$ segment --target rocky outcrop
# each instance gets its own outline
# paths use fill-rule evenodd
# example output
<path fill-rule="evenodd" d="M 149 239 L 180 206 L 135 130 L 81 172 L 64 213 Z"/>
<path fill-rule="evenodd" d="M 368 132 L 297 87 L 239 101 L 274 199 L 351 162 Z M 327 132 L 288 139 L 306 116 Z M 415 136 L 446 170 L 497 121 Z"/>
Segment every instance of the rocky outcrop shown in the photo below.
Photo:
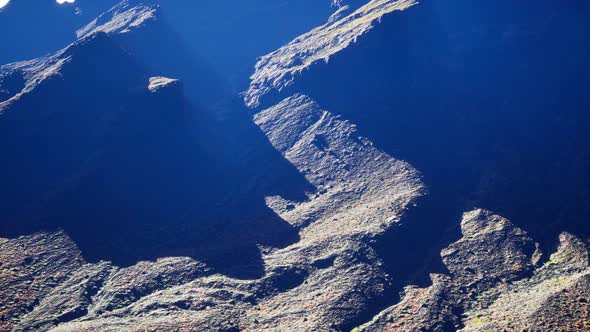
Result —
<path fill-rule="evenodd" d="M 580 332 L 588 328 L 589 252 L 584 235 L 561 232 L 559 249 L 548 258 L 543 257 L 555 229 L 576 225 L 586 231 L 585 218 L 573 223 L 570 216 L 583 216 L 584 190 L 570 191 L 555 174 L 573 174 L 565 184 L 584 183 L 585 153 L 565 153 L 567 167 L 541 159 L 527 173 L 544 183 L 561 184 L 541 190 L 523 185 L 525 193 L 512 201 L 518 216 L 540 215 L 544 218 L 507 218 L 485 209 L 470 210 L 475 203 L 489 202 L 481 196 L 510 197 L 514 191 L 493 189 L 523 178 L 496 170 L 497 150 L 514 147 L 517 156 L 532 138 L 557 113 L 541 112 L 538 118 L 518 109 L 530 93 L 552 89 L 511 90 L 518 102 L 486 94 L 505 91 L 497 75 L 469 75 L 471 68 L 488 69 L 475 61 L 497 44 L 470 43 L 473 29 L 453 30 L 448 7 L 405 0 L 335 1 L 339 11 L 326 23 L 260 59 L 245 99 L 255 112 L 253 118 L 215 82 L 215 77 L 178 38 L 156 3 L 125 0 L 79 31 L 80 40 L 53 55 L 0 67 L 0 149 L 5 160 L 0 178 L 0 207 L 5 221 L 0 229 L 0 330 L 103 331 L 443 331 L 550 330 L 560 328 Z M 583 141 L 579 113 L 572 110 L 560 125 L 553 144 L 540 144 L 543 157 Z M 505 46 L 496 54 L 509 68 L 494 66 L 498 71 L 520 68 Z M 499 24 L 503 41 L 522 37 L 522 30 L 507 35 L 503 16 Z M 552 196 L 580 197 L 565 206 Z M 531 61 L 532 66 L 553 70 L 542 61 Z M 428 276 L 429 284 L 417 283 L 419 273 Z M 574 98 L 577 89 L 562 91 Z M 454 212 L 468 210 L 459 219 Z M 521 200 L 537 204 L 515 204 Z"/>
<path fill-rule="evenodd" d="M 84 262 L 76 245 L 63 233 L 38 234 L 11 239 L 0 239 L 0 300 L 0 330 L 9 331 L 17 325 L 23 316 L 39 305 L 43 299 L 48 297 L 53 289 L 67 281 L 74 272 L 81 268 Z M 69 299 L 62 299 L 63 302 Z"/>
<path fill-rule="evenodd" d="M 407 163 L 397 160 L 373 147 L 372 143 L 357 134 L 354 125 L 322 109 L 312 100 L 305 96 L 295 95 L 256 115 L 255 121 L 267 135 L 272 143 L 306 178 L 317 190 L 308 194 L 308 199 L 301 203 L 287 201 L 278 197 L 268 197 L 267 202 L 282 218 L 301 229 L 299 243 L 283 251 L 278 251 L 272 259 L 295 266 L 301 265 L 297 260 L 304 259 L 317 268 L 306 280 L 303 285 L 269 300 L 264 306 L 269 311 L 260 315 L 259 321 L 265 323 L 264 328 L 283 330 L 325 328 L 345 329 L 378 304 L 390 288 L 378 256 L 370 247 L 375 238 L 402 220 L 407 210 L 424 192 L 424 187 L 417 172 Z M 280 302 L 288 303 L 287 308 L 279 307 Z M 303 305 L 315 309 L 301 311 Z M 285 315 L 285 309 L 293 314 Z"/>
<path fill-rule="evenodd" d="M 505 284 L 521 279 L 531 273 L 534 265 L 539 258 L 534 241 L 522 230 L 516 227 L 506 219 L 483 210 L 477 210 L 464 214 L 461 224 L 462 238 L 458 241 L 453 243 L 441 252 L 442 261 L 448 269 L 450 276 L 459 288 L 455 293 L 463 293 L 470 300 L 500 283 Z"/>
<path fill-rule="evenodd" d="M 66 249 L 73 256 L 64 256 L 65 262 L 71 265 L 71 271 L 50 283 L 42 283 L 44 289 L 29 288 L 35 301 L 27 306 L 25 302 L 2 302 L 12 319 L 4 319 L 4 329 L 13 325 L 14 331 L 45 330 L 56 325 L 55 331 L 127 330 L 131 331 L 172 329 L 203 330 L 342 330 L 351 329 L 371 300 L 386 294 L 387 278 L 379 268 L 381 263 L 371 248 L 360 241 L 334 234 L 327 242 L 316 236 L 304 239 L 290 248 L 269 251 L 265 256 L 267 271 L 263 278 L 256 280 L 238 280 L 212 274 L 205 265 L 186 258 L 169 258 L 151 262 L 143 262 L 126 269 L 113 268 L 109 263 L 87 264 L 79 256 L 75 247 Z M 543 330 L 565 326 L 570 331 L 584 331 L 587 326 L 589 255 L 587 243 L 565 232 L 561 237 L 559 249 L 543 264 L 538 263 L 540 255 L 529 236 L 505 219 L 484 210 L 476 210 L 465 214 L 462 222 L 463 238 L 452 244 L 441 253 L 449 274 L 433 274 L 431 287 L 406 287 L 400 302 L 378 314 L 370 322 L 358 327 L 354 331 L 444 331 L 460 329 L 467 331 L 487 331 L 524 329 Z M 35 235 L 14 240 L 3 240 L 2 249 L 19 245 L 15 261 L 25 261 L 35 280 L 51 272 L 42 268 L 63 268 L 36 256 L 33 248 L 56 248 L 68 241 L 63 233 Z M 22 275 L 14 265 L 4 257 L 2 270 Z M 367 232 L 364 241 L 370 241 L 371 232 Z"/>
<path fill-rule="evenodd" d="M 0 8 L 0 30 L 4 31 L 0 37 L 0 43 L 4 46 L 3 51 L 0 55 L 0 64 L 26 60 L 43 56 L 61 49 L 76 40 L 76 30 L 86 24 L 103 11 L 114 5 L 118 1 L 114 0 L 95 1 L 89 0 L 78 0 L 74 3 L 67 2 L 59 4 L 54 0 L 10 0 L 6 6 Z"/>
<path fill-rule="evenodd" d="M 543 1 L 532 8 L 519 7 L 506 12 L 504 1 L 474 6 L 463 0 L 448 4 L 429 2 L 408 6 L 408 10 L 374 11 L 380 18 L 372 22 L 369 8 L 397 8 L 405 3 L 373 1 L 357 10 L 357 15 L 336 18 L 331 22 L 293 40 L 290 44 L 260 59 L 245 97 L 246 103 L 256 111 L 295 93 L 305 94 L 325 108 L 357 125 L 359 132 L 384 151 L 406 160 L 423 173 L 430 193 L 426 203 L 415 210 L 415 217 L 394 231 L 411 237 L 406 246 L 400 247 L 386 241 L 379 245 L 381 254 L 393 251 L 411 251 L 414 262 L 407 278 L 400 286 L 411 284 L 429 271 L 437 271 L 432 288 L 414 287 L 393 311 L 389 329 L 405 330 L 401 323 L 429 330 L 455 330 L 463 325 L 462 313 L 489 305 L 491 300 L 469 300 L 506 284 L 527 279 L 534 273 L 540 252 L 550 250 L 552 242 L 563 230 L 570 230 L 582 238 L 588 238 L 587 188 L 587 172 L 581 171 L 588 162 L 588 153 L 577 148 L 585 145 L 586 114 L 579 105 L 587 104 L 587 98 L 578 93 L 585 84 L 565 72 L 578 67 L 586 73 L 588 67 L 581 54 L 588 54 L 586 33 L 577 33 L 584 24 L 578 12 Z M 481 206 L 506 216 L 517 225 L 497 229 L 463 228 L 465 239 L 455 243 L 456 215 L 466 207 Z M 547 76 L 560 77 L 572 90 L 565 94 L 554 93 L 558 87 Z M 395 266 L 403 262 L 403 254 L 393 253 L 386 260 L 386 265 Z M 367 27 L 358 35 L 353 28 L 330 33 L 330 26 Z M 554 44 L 556 52 L 542 56 L 538 50 Z M 541 19 L 549 12 L 558 13 L 551 22 Z M 445 248 L 441 258 L 434 258 L 432 252 Z M 556 105 L 571 104 L 572 99 L 577 102 L 566 110 Z M 433 311 L 421 309 L 421 305 L 440 307 Z M 567 46 L 561 43 L 563 34 L 570 36 Z M 559 163 L 546 162 L 549 155 L 559 159 Z M 461 261 L 469 262 L 468 271 L 463 271 Z M 585 12 L 589 9 L 581 4 L 575 8 Z M 560 66 L 565 57 L 572 66 Z M 481 242 L 468 238 L 472 231 Z M 540 103 L 533 95 L 547 101 Z M 444 294 L 432 299 L 430 294 Z M 354 39 L 343 38 L 340 32 Z M 416 303 L 420 305 L 401 310 Z"/>
<path fill-rule="evenodd" d="M 182 80 L 185 86 L 184 92 L 193 104 L 203 107 L 218 103 L 229 95 L 229 89 L 227 83 L 211 68 L 209 64 L 183 41 L 174 29 L 172 22 L 168 21 L 157 1 L 125 0 L 119 3 L 77 31 L 77 37 L 81 38 L 98 33 L 105 33 L 115 40 L 153 73 Z"/>
<path fill-rule="evenodd" d="M 379 233 L 400 219 L 404 212 L 424 190 L 416 171 L 407 163 L 393 159 L 373 146 L 372 143 L 358 134 L 354 125 L 322 109 L 309 97 L 297 95 L 286 99 L 275 106 L 256 115 L 254 120 L 267 135 L 274 146 L 296 167 L 304 174 L 309 182 L 317 188 L 315 192 L 309 194 L 307 201 L 300 203 L 285 201 L 278 197 L 272 197 L 266 200 L 279 215 L 290 223 L 300 227 L 314 223 L 305 230 L 304 234 L 313 234 L 317 228 L 317 233 L 334 235 L 339 233 L 348 236 L 366 232 Z M 338 228 L 332 227 L 333 221 L 337 221 Z M 325 228 L 332 231 L 320 231 Z"/>
<path fill-rule="evenodd" d="M 568 233 L 564 233 L 559 237 L 560 243 L 558 249 L 542 267 L 536 269 L 532 277 L 518 281 L 499 289 L 494 289 L 486 296 L 493 299 L 490 305 L 478 310 L 472 310 L 467 313 L 464 331 L 520 330 L 525 329 L 535 331 L 562 329 L 570 331 L 585 331 L 588 327 L 588 304 L 584 301 L 590 294 L 590 288 L 583 288 L 587 285 L 590 272 L 588 245 L 583 241 Z"/>
<path fill-rule="evenodd" d="M 369 331 L 446 331 L 453 330 L 472 331 L 525 330 L 542 331 L 565 327 L 569 331 L 584 331 L 587 317 L 586 305 L 583 299 L 588 296 L 589 290 L 582 288 L 589 272 L 587 243 L 565 232 L 560 237 L 560 247 L 545 264 L 539 264 L 540 255 L 531 238 L 504 218 L 483 210 L 476 210 L 465 214 L 461 224 L 463 237 L 440 252 L 449 274 L 432 274 L 432 285 L 426 288 L 407 287 L 400 302 L 377 315 L 371 322 L 361 326 L 358 330 Z M 570 287 L 573 298 L 565 300 L 564 294 L 570 294 Z M 563 321 L 558 323 L 554 317 L 568 317 Z"/>
<path fill-rule="evenodd" d="M 330 58 L 348 47 L 359 38 L 373 29 L 375 22 L 379 21 L 383 16 L 393 12 L 405 10 L 417 3 L 411 0 L 392 1 L 388 0 L 373 0 L 349 15 L 339 20 L 331 21 L 297 38 L 285 46 L 261 58 L 256 65 L 255 73 L 252 75 L 249 89 L 244 94 L 246 104 L 250 107 L 257 107 L 261 105 L 261 99 L 275 90 L 280 92 L 292 85 L 297 76 L 302 72 L 320 61 L 328 62 Z"/>
<path fill-rule="evenodd" d="M 111 264 L 104 262 L 96 264 L 84 264 L 67 276 L 64 282 L 56 286 L 36 305 L 32 311 L 20 318 L 18 324 L 12 328 L 13 331 L 46 331 L 57 325 L 71 321 L 81 317 L 87 314 L 94 297 L 103 286 L 104 282 L 115 269 Z"/>
<path fill-rule="evenodd" d="M 164 260 L 153 263 L 144 263 L 112 273 L 95 295 L 86 315 L 66 324 L 59 325 L 57 330 L 66 331 L 123 329 L 136 330 L 146 327 L 153 330 L 188 328 L 231 330 L 237 328 L 244 330 L 342 330 L 354 326 L 379 305 L 391 288 L 379 258 L 370 246 L 375 238 L 402 219 L 408 207 L 423 194 L 424 189 L 417 172 L 404 162 L 398 161 L 374 148 L 370 142 L 356 134 L 354 126 L 331 115 L 305 96 L 293 96 L 282 103 L 259 114 L 255 120 L 270 138 L 272 143 L 301 171 L 316 188 L 303 203 L 289 201 L 279 197 L 268 197 L 267 202 L 283 218 L 300 230 L 300 241 L 283 249 L 265 248 L 265 274 L 261 279 L 241 281 L 218 275 L 209 276 L 207 267 L 194 263 L 195 270 L 180 258 Z M 300 114 L 305 114 L 306 121 L 301 121 Z M 287 131 L 291 132 L 284 136 L 278 134 Z"/>

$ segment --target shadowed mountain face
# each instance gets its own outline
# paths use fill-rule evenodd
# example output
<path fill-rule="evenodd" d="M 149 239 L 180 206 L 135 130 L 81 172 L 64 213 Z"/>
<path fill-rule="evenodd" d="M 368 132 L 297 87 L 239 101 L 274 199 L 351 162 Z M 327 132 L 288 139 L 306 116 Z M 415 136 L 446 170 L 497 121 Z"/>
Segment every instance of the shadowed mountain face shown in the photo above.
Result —
<path fill-rule="evenodd" d="M 481 5 L 466 1 L 429 1 L 407 10 L 384 17 L 370 33 L 360 37 L 355 44 L 331 56 L 329 61 L 317 61 L 295 75 L 294 81 L 276 96 L 276 89 L 268 93 L 263 105 L 268 105 L 294 92 L 306 93 L 327 109 L 336 111 L 359 126 L 359 131 L 387 152 L 408 161 L 423 173 L 432 193 L 410 217 L 406 229 L 395 230 L 391 238 L 385 238 L 380 250 L 391 257 L 397 270 L 412 270 L 401 267 L 400 260 L 420 265 L 423 259 L 418 252 L 433 250 L 424 243 L 441 240 L 440 233 L 455 223 L 465 209 L 477 206 L 500 212 L 528 231 L 541 241 L 552 243 L 560 231 L 567 230 L 585 237 L 590 236 L 587 225 L 589 194 L 588 108 L 590 101 L 585 90 L 590 72 L 587 59 L 590 53 L 585 15 L 590 12 L 590 6 L 581 4 L 558 4 L 548 1 L 514 5 L 501 1 Z M 442 238 L 453 239 L 459 235 L 454 230 Z M 416 255 L 406 255 L 409 246 Z M 280 52 L 269 57 L 284 56 Z"/>
<path fill-rule="evenodd" d="M 54 1 L 50 0 L 37 1 L 33 0 L 13 0 L 0 10 L 0 28 L 3 32 L 0 36 L 0 44 L 3 45 L 0 60 L 2 64 L 34 58 L 57 50 L 75 40 L 75 10 L 69 6 L 61 6 Z"/>
<path fill-rule="evenodd" d="M 119 45 L 132 55 L 152 73 L 181 79 L 185 87 L 185 91 L 192 103 L 204 107 L 209 107 L 229 98 L 230 94 L 229 84 L 225 78 L 220 75 L 190 47 L 183 40 L 163 14 L 159 5 L 149 2 L 144 3 L 139 1 L 122 1 L 77 31 L 78 38 L 83 38 L 98 32 L 105 32 L 117 41 Z"/>
<path fill-rule="evenodd" d="M 0 55 L 0 63 L 4 64 L 12 62 L 27 60 L 45 55 L 58 50 L 75 41 L 76 37 L 75 31 L 92 19 L 115 4 L 117 0 L 78 0 L 72 4 L 68 3 L 60 4 L 53 0 L 11 0 L 6 6 L 0 9 L 0 44 L 3 45 Z"/>
<path fill-rule="evenodd" d="M 75 32 L 101 14 L 119 3 L 127 3 L 132 6 L 141 5 L 161 7 L 164 16 L 172 18 L 166 28 L 177 33 L 187 51 L 194 56 L 201 56 L 228 80 L 232 83 L 234 92 L 245 87 L 249 75 L 257 57 L 270 51 L 300 34 L 324 22 L 337 10 L 338 6 L 329 0 L 315 1 L 310 0 L 300 1 L 290 0 L 278 2 L 271 2 L 263 0 L 235 0 L 223 1 L 211 0 L 199 1 L 169 0 L 165 1 L 151 0 L 142 1 L 92 0 L 78 0 L 72 4 L 67 3 L 60 5 L 53 0 L 13 0 L 0 11 L 0 30 L 16 32 L 4 33 L 0 37 L 0 44 L 12 46 L 0 55 L 0 63 L 6 63 L 39 57 L 64 47 L 76 39 Z M 160 49 L 152 54 L 155 58 L 167 52 L 166 45 L 153 41 L 152 45 L 159 45 Z M 176 59 L 178 67 L 188 62 L 180 56 Z M 352 1 L 353 6 L 357 7 L 363 1 Z M 339 6 L 343 6 L 350 1 L 342 1 Z M 144 48 L 150 44 L 135 44 Z"/>
<path fill-rule="evenodd" d="M 326 21 L 336 9 L 329 0 L 294 0 L 278 1 L 256 0 L 233 0 L 225 1 L 209 0 L 194 2 L 178 0 L 167 0 L 160 3 L 165 16 L 174 17 L 173 27 L 178 31 L 185 42 L 200 53 L 219 71 L 229 78 L 235 86 L 234 89 L 243 89 L 247 84 L 247 77 L 250 73 L 257 57 L 271 51 L 300 34 Z"/>
<path fill-rule="evenodd" d="M 294 229 L 271 212 L 264 203 L 264 196 L 273 193 L 272 179 L 281 179 L 291 198 L 306 187 L 305 182 L 275 151 L 252 124 L 248 128 L 242 120 L 228 120 L 226 130 L 232 130 L 232 135 L 226 135 L 210 115 L 192 107 L 185 99 L 181 82 L 164 80 L 163 86 L 148 86 L 150 73 L 103 32 L 85 38 L 52 57 L 4 68 L 9 77 L 29 77 L 24 92 L 3 103 L 0 120 L 3 154 L 6 159 L 1 178 L 3 215 L 9 221 L 1 225 L 2 236 L 13 236 L 41 230 L 64 229 L 79 245 L 88 259 L 107 260 L 126 265 L 141 260 L 173 255 L 195 256 L 227 273 L 245 277 L 260 275 L 263 271 L 256 245 L 283 246 L 298 239 Z M 240 136 L 240 144 L 229 141 L 234 134 Z M 264 168 L 268 177 L 257 173 Z M 229 255 L 237 250 L 241 255 Z"/>
<path fill-rule="evenodd" d="M 104 13 L 75 24 L 77 41 L 55 54 L 0 67 L 0 212 L 0 331 L 338 331 L 436 331 L 589 330 L 590 262 L 590 157 L 588 77 L 590 4 L 498 0 L 481 4 L 466 0 L 236 1 L 125 0 L 117 3 L 85 1 L 59 8 L 79 18 L 105 5 Z M 248 80 L 245 70 L 261 54 L 247 90 L 239 97 L 235 89 Z"/>

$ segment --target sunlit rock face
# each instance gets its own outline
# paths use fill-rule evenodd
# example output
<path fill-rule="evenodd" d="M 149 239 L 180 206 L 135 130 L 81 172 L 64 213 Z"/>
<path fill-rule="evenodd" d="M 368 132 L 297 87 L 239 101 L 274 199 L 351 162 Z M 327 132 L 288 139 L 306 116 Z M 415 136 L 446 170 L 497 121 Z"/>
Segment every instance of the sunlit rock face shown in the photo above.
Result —
<path fill-rule="evenodd" d="M 0 331 L 409 331 L 588 330 L 589 268 L 587 95 L 589 46 L 586 20 L 590 6 L 580 3 L 531 2 L 417 1 L 408 0 L 336 1 L 148 1 L 126 0 L 112 5 L 75 28 L 77 41 L 50 55 L 0 67 L 0 199 Z M 80 0 L 74 5 L 81 10 L 90 4 Z M 236 93 L 244 82 L 244 94 Z"/>
<path fill-rule="evenodd" d="M 247 77 L 251 73 L 257 57 L 269 52 L 308 30 L 327 21 L 337 8 L 332 5 L 331 0 L 289 0 L 281 2 L 262 0 L 230 0 L 226 1 L 208 0 L 196 2 L 177 0 L 159 1 L 165 16 L 174 17 L 173 27 L 180 33 L 182 39 L 224 75 L 228 75 L 236 89 L 244 89 L 248 82 Z"/>
<path fill-rule="evenodd" d="M 587 74 L 577 75 L 576 71 L 587 73 L 590 68 L 585 60 L 589 52 L 584 14 L 589 11 L 589 6 L 576 4 L 560 7 L 548 1 L 529 6 L 522 4 L 509 11 L 502 1 L 481 6 L 460 1 L 450 4 L 435 1 L 428 3 L 373 1 L 349 16 L 343 16 L 305 34 L 259 60 L 249 88 L 244 94 L 246 103 L 257 112 L 295 93 L 302 93 L 357 125 L 359 132 L 385 151 L 405 159 L 422 172 L 430 193 L 409 216 L 403 226 L 388 234 L 376 245 L 390 271 L 411 279 L 404 283 L 429 283 L 427 271 L 446 271 L 445 262 L 433 254 L 432 242 L 441 247 L 458 237 L 456 223 L 465 207 L 483 206 L 506 215 L 517 225 L 530 232 L 544 250 L 550 251 L 559 234 L 565 229 L 588 239 L 588 160 L 588 118 L 586 109 L 590 100 L 583 93 Z M 461 327 L 461 319 L 453 313 L 455 307 L 427 319 L 449 320 L 443 329 Z M 424 270 L 424 259 L 430 267 Z"/>
<path fill-rule="evenodd" d="M 461 214 L 460 205 L 483 206 L 503 213 L 533 233 L 555 236 L 565 229 L 589 235 L 583 221 L 590 217 L 586 208 L 588 175 L 585 170 L 589 162 L 587 148 L 583 147 L 587 139 L 589 98 L 583 92 L 587 79 L 590 69 L 585 59 L 590 52 L 583 14 L 590 10 L 587 5 L 574 4 L 559 6 L 549 1 L 543 1 L 531 7 L 522 4 L 506 12 L 504 1 L 481 5 L 458 1 L 450 6 L 438 0 L 418 5 L 410 1 L 374 1 L 350 16 L 315 29 L 260 59 L 244 99 L 252 108 L 264 108 L 293 93 L 303 93 L 358 125 L 359 131 L 384 150 L 398 155 L 422 171 L 432 190 L 432 199 L 441 198 L 435 204 L 446 210 L 444 219 L 450 224 Z M 551 21 L 544 18 L 551 13 Z"/>
<path fill-rule="evenodd" d="M 228 121 L 224 130 L 204 110 L 193 107 L 186 98 L 181 83 L 174 79 L 154 76 L 108 34 L 101 32 L 89 35 L 51 56 L 0 67 L 1 78 L 9 81 L 6 100 L 0 103 L 0 125 L 5 161 L 1 178 L 2 209 L 7 221 L 0 225 L 2 236 L 14 237 L 40 231 L 63 229 L 76 241 L 89 261 L 109 260 L 121 265 L 135 264 L 138 260 L 177 255 L 197 257 L 227 274 L 242 277 L 260 276 L 264 271 L 257 245 L 283 246 L 297 240 L 296 230 L 278 217 L 265 204 L 264 195 L 280 194 L 282 185 L 290 189 L 284 196 L 294 198 L 296 192 L 307 186 L 304 179 L 277 153 L 254 127 L 245 127 L 239 120 Z M 242 140 L 238 145 L 228 140 L 239 133 Z M 281 178 L 281 184 L 273 186 L 273 177 Z M 234 258 L 229 254 L 235 251 L 242 252 Z"/>
<path fill-rule="evenodd" d="M 588 289 L 581 290 L 587 285 L 590 271 L 588 263 L 588 243 L 568 233 L 562 233 L 559 237 L 559 246 L 544 265 L 539 263 L 540 253 L 527 233 L 516 227 L 508 220 L 489 211 L 478 209 L 464 214 L 461 223 L 462 237 L 440 253 L 449 274 L 434 274 L 430 276 L 432 283 L 429 287 L 422 288 L 413 286 L 405 289 L 400 302 L 384 310 L 367 323 L 359 327 L 358 331 L 445 331 L 458 330 L 463 331 L 534 330 L 547 330 L 562 328 L 573 331 L 583 331 L 587 329 L 588 310 L 585 300 L 589 294 Z"/>

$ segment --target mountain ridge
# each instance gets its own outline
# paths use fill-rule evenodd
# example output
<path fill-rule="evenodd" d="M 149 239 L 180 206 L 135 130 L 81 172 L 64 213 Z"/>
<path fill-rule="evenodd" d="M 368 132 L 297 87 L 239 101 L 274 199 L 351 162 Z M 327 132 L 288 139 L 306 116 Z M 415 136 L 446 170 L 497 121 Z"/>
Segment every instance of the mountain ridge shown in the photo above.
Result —
<path fill-rule="evenodd" d="M 232 75 L 206 63 L 172 22 L 175 4 L 124 0 L 81 29 L 77 41 L 51 55 L 0 67 L 0 146 L 5 160 L 0 173 L 0 208 L 6 221 L 0 225 L 0 331 L 407 331 L 586 330 L 590 321 L 588 310 L 590 258 L 588 224 L 588 159 L 585 85 L 588 49 L 584 5 L 558 6 L 549 1 L 511 6 L 506 0 L 478 5 L 466 0 L 415 2 L 411 0 L 327 1 L 299 25 L 276 30 L 277 39 L 262 35 L 245 53 L 264 48 L 322 18 L 319 26 L 259 59 L 248 90 L 237 97 Z M 228 17 L 257 18 L 262 9 L 276 14 L 259 25 L 268 27 L 288 9 L 309 7 L 308 2 L 287 2 L 244 13 L 227 3 Z M 219 4 L 202 3 L 205 12 L 218 10 Z M 233 38 L 260 28 L 251 23 Z M 255 59 L 242 59 L 237 67 Z"/>

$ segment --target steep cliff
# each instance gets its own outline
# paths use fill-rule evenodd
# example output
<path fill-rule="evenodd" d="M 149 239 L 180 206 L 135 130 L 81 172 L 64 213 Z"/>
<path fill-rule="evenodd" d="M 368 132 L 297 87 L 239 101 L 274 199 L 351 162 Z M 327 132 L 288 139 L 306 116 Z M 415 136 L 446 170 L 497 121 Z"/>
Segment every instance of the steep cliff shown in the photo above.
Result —
<path fill-rule="evenodd" d="M 557 4 L 553 1 L 476 3 L 465 0 L 415 2 L 411 0 L 333 1 L 296 26 L 288 24 L 273 37 L 262 37 L 243 54 L 262 49 L 318 20 L 320 25 L 259 59 L 243 102 L 231 95 L 233 87 L 195 54 L 195 42 L 186 44 L 188 30 L 176 31 L 197 7 L 188 6 L 183 17 L 178 2 L 161 3 L 124 0 L 78 31 L 79 40 L 53 55 L 0 67 L 0 147 L 5 161 L 0 172 L 0 206 L 4 220 L 0 227 L 0 331 L 441 331 L 554 330 L 583 331 L 588 330 L 589 213 L 587 85 L 590 53 L 586 19 L 590 6 L 580 3 Z M 226 11 L 213 27 L 269 17 L 238 32 L 206 56 L 251 42 L 247 37 L 278 22 L 298 19 L 281 15 L 293 8 L 307 10 L 311 2 L 286 2 L 281 6 L 252 2 L 202 2 L 203 13 Z M 234 62 L 236 54 L 229 54 L 218 63 Z M 185 18 L 179 25 L 164 17 Z M 238 67 L 254 59 L 240 59 Z"/>

